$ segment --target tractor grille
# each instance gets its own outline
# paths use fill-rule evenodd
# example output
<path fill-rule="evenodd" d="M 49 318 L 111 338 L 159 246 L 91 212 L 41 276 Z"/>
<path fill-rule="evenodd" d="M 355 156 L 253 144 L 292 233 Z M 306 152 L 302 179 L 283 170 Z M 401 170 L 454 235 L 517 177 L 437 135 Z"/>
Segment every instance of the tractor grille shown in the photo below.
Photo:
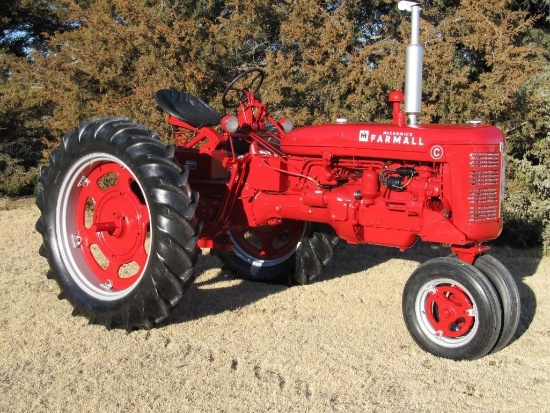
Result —
<path fill-rule="evenodd" d="M 470 165 L 469 194 L 468 198 L 469 206 L 469 219 L 471 222 L 492 221 L 499 219 L 499 195 L 500 181 L 499 181 L 501 165 L 500 164 L 500 153 L 496 152 L 486 153 L 478 153 L 470 153 Z"/>

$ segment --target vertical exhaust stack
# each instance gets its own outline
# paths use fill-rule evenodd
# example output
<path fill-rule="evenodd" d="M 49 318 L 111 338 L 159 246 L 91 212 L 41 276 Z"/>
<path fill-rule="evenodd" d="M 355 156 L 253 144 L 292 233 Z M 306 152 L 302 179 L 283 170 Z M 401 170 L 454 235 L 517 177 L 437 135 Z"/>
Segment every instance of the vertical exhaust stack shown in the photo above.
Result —
<path fill-rule="evenodd" d="M 404 111 L 407 115 L 409 120 L 409 124 L 414 125 L 418 123 L 417 116 L 421 111 L 422 87 L 423 48 L 419 41 L 420 12 L 421 8 L 420 4 L 412 1 L 401 1 L 397 4 L 399 9 L 411 12 L 411 39 L 410 43 L 407 47 L 406 54 L 406 70 L 405 93 L 405 104 Z"/>

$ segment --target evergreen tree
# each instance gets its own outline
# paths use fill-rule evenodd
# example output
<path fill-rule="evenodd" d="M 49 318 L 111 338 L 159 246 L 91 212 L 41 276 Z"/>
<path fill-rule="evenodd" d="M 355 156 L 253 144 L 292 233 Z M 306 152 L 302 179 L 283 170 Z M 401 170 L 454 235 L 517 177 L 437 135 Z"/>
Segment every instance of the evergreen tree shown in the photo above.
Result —
<path fill-rule="evenodd" d="M 275 116 L 290 115 L 298 125 L 332 121 L 341 116 L 357 121 L 388 121 L 391 114 L 386 102 L 390 90 L 403 89 L 406 46 L 410 37 L 409 14 L 398 11 L 396 0 L 351 1 L 347 0 L 326 1 L 220 0 L 183 1 L 61 0 L 46 2 L 35 0 L 9 0 L 0 5 L 0 68 L 1 72 L 0 129 L 0 192 L 11 194 L 32 188 L 32 177 L 43 147 L 52 147 L 63 133 L 82 121 L 97 115 L 127 115 L 161 131 L 161 135 L 169 136 L 162 114 L 151 97 L 159 88 L 172 87 L 194 93 L 222 112 L 220 96 L 227 82 L 242 70 L 256 66 L 264 67 L 268 75 L 260 94 Z M 474 119 L 497 125 L 506 135 L 509 158 L 509 179 L 505 210 L 509 231 L 527 227 L 535 230 L 514 233 L 515 238 L 527 243 L 534 239 L 550 248 L 550 110 L 550 55 L 550 5 L 547 0 L 496 0 L 490 3 L 471 0 L 429 0 L 422 3 L 421 36 L 425 54 L 422 122 L 459 123 Z"/>
<path fill-rule="evenodd" d="M 71 23 L 63 18 L 64 7 L 58 1 L 46 2 L 34 0 L 5 0 L 0 5 L 0 193 L 11 195 L 33 192 L 37 165 L 42 158 L 41 150 L 45 147 L 44 142 L 51 137 L 50 131 L 44 126 L 43 119 L 51 110 L 51 103 L 37 76 L 31 54 L 47 53 L 47 37 L 55 33 L 71 30 Z"/>

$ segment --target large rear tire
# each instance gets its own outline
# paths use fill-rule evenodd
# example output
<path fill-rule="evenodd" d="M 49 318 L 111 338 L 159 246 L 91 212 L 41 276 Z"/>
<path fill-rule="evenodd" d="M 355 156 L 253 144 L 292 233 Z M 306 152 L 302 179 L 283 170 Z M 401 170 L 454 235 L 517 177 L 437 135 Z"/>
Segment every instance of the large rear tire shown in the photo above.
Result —
<path fill-rule="evenodd" d="M 145 127 L 124 118 L 100 118 L 84 123 L 63 137 L 61 144 L 51 153 L 49 166 L 40 172 L 37 205 L 42 213 L 35 226 L 44 238 L 40 253 L 47 258 L 50 266 L 48 277 L 56 280 L 60 289 L 59 298 L 67 299 L 73 306 L 73 315 L 85 315 L 91 323 L 104 324 L 107 328 L 122 327 L 128 330 L 151 326 L 165 319 L 175 305 L 179 303 L 185 290 L 194 279 L 193 267 L 198 255 L 196 244 L 200 229 L 195 216 L 198 194 L 191 192 L 187 183 L 187 175 L 173 160 L 174 148 L 161 142 Z"/>
<path fill-rule="evenodd" d="M 332 257 L 339 238 L 329 226 L 321 224 L 290 220 L 284 220 L 280 225 L 255 228 L 247 227 L 235 228 L 228 232 L 234 247 L 233 252 L 218 252 L 219 257 L 224 264 L 224 268 L 232 272 L 239 277 L 247 280 L 295 285 L 304 285 L 316 279 Z"/>
<path fill-rule="evenodd" d="M 456 258 L 447 257 L 433 259 L 425 263 L 415 270 L 405 285 L 403 297 L 403 315 L 409 332 L 420 347 L 436 356 L 458 360 L 466 359 L 471 360 L 483 357 L 493 349 L 500 335 L 502 310 L 499 297 L 491 282 L 480 270 Z"/>

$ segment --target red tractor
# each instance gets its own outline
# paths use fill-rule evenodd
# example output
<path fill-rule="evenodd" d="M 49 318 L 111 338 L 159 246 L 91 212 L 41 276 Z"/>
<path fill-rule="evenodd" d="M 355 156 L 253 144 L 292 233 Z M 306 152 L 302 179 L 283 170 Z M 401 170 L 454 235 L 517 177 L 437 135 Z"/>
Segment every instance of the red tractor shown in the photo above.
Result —
<path fill-rule="evenodd" d="M 246 70 L 230 82 L 222 96 L 223 107 L 236 110 L 222 117 L 207 104 L 192 95 L 172 90 L 160 90 L 154 95 L 159 106 L 168 113 L 175 145 L 166 145 L 149 129 L 125 118 L 104 117 L 90 120 L 64 136 L 40 176 L 37 203 L 42 213 L 36 225 L 44 240 L 40 252 L 50 263 L 49 276 L 58 282 L 61 296 L 73 304 L 75 314 L 85 315 L 91 322 L 129 329 L 154 326 L 169 315 L 194 279 L 194 266 L 202 248 L 211 249 L 234 274 L 249 280 L 305 284 L 315 279 L 331 258 L 338 241 L 384 245 L 405 250 L 420 240 L 451 245 L 451 255 L 430 260 L 418 267 L 405 285 L 402 304 L 405 323 L 415 341 L 425 350 L 443 358 L 474 359 L 503 348 L 515 334 L 521 312 L 518 289 L 508 270 L 489 254 L 485 242 L 495 239 L 502 230 L 501 210 L 504 193 L 504 140 L 499 129 L 476 122 L 460 125 L 423 125 L 416 120 L 421 107 L 422 49 L 418 39 L 420 5 L 402 0 L 398 6 L 412 14 L 412 38 L 407 50 L 405 94 L 392 91 L 393 122 L 388 124 L 353 123 L 341 118 L 335 123 L 292 129 L 290 118 L 273 119 L 257 95 L 265 75 L 261 69 Z"/>

